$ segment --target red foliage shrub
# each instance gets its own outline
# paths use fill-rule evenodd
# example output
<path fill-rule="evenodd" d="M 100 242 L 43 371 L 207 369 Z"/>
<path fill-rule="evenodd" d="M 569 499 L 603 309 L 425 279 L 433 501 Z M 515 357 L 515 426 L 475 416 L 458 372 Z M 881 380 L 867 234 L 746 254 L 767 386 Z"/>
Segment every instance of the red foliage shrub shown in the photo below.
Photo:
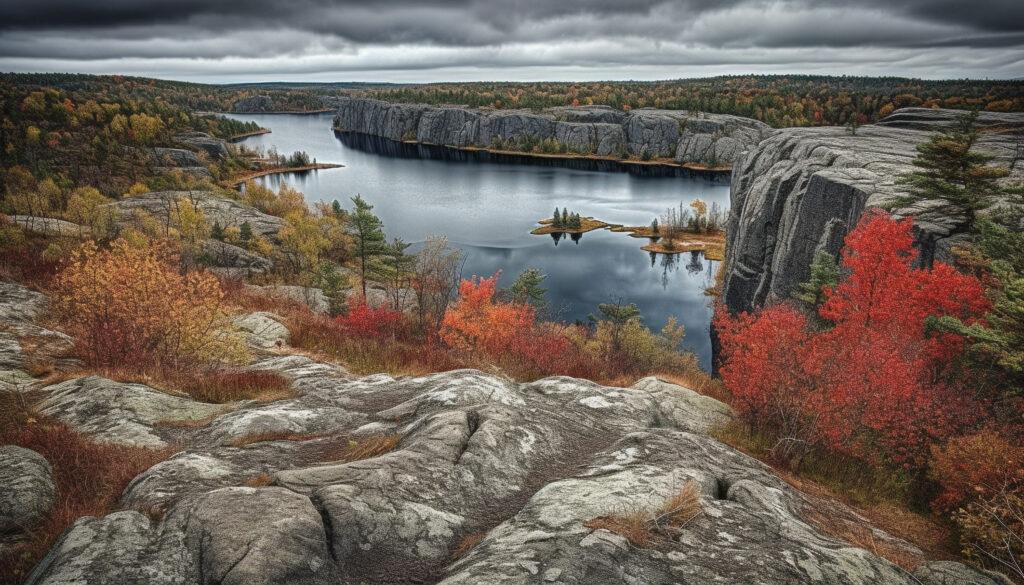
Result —
<path fill-rule="evenodd" d="M 353 335 L 365 338 L 385 335 L 393 337 L 399 336 L 405 329 L 405 317 L 401 312 L 389 309 L 385 307 L 373 308 L 360 299 L 351 306 L 346 314 L 336 317 L 335 321 Z"/>
<path fill-rule="evenodd" d="M 932 507 L 938 512 L 949 512 L 961 507 L 973 500 L 990 498 L 1016 484 L 1024 485 L 1024 446 L 1009 443 L 1001 434 L 991 430 L 985 430 L 977 433 L 952 439 L 943 447 L 933 446 L 929 475 L 941 488 L 940 494 L 932 503 Z"/>
<path fill-rule="evenodd" d="M 921 469 L 927 461 L 929 446 L 972 427 L 983 414 L 985 404 L 958 382 L 956 357 L 963 351 L 964 339 L 954 334 L 928 332 L 925 318 L 952 315 L 971 324 L 990 307 L 980 281 L 938 262 L 931 271 L 912 267 L 915 257 L 910 220 L 895 221 L 883 213 L 867 215 L 847 237 L 842 261 L 850 276 L 827 294 L 820 315 L 835 324 L 833 328 L 811 333 L 793 309 L 769 308 L 756 315 L 729 316 L 720 312 L 715 322 L 722 335 L 723 379 L 736 400 L 736 406 L 749 421 L 760 416 L 766 404 L 776 406 L 772 416 L 809 421 L 814 428 L 800 428 L 830 449 L 867 461 Z M 768 424 L 778 426 L 778 421 L 769 417 Z"/>

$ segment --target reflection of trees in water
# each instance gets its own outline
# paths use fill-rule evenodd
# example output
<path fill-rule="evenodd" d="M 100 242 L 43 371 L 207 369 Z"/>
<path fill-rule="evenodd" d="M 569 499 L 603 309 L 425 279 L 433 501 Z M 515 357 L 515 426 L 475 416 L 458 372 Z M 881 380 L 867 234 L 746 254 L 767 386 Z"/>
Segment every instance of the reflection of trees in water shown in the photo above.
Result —
<path fill-rule="evenodd" d="M 690 261 L 685 266 L 688 273 L 694 275 L 703 271 L 704 267 L 702 255 L 699 251 L 690 251 Z"/>
<path fill-rule="evenodd" d="M 570 233 L 566 234 L 565 232 L 551 232 L 550 235 L 554 242 L 556 247 L 560 241 L 568 235 L 569 239 L 578 245 L 578 244 L 582 237 L 583 233 Z"/>
<path fill-rule="evenodd" d="M 667 288 L 669 280 L 669 273 L 678 270 L 676 254 L 662 254 L 661 259 L 662 275 L 661 279 L 663 288 Z"/>
<path fill-rule="evenodd" d="M 658 257 L 658 254 L 655 252 L 649 252 L 650 262 L 651 269 L 652 268 L 654 268 Z"/>

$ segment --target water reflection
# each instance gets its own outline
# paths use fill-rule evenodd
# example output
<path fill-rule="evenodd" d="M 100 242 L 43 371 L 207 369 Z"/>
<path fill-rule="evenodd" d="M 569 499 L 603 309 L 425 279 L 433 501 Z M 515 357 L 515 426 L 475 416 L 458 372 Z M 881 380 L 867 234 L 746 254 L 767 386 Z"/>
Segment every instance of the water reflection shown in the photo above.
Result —
<path fill-rule="evenodd" d="M 605 221 L 644 226 L 667 208 L 696 197 L 728 207 L 728 184 L 683 177 L 644 178 L 628 174 L 520 165 L 391 157 L 345 146 L 331 131 L 329 116 L 245 115 L 233 117 L 258 123 L 274 132 L 245 140 L 250 146 L 274 146 L 283 154 L 302 149 L 319 161 L 345 164 L 344 168 L 265 178 L 264 183 L 276 187 L 285 181 L 302 190 L 310 201 L 347 200 L 358 192 L 374 206 L 389 235 L 420 243 L 430 234 L 444 234 L 466 253 L 465 275 L 490 275 L 500 270 L 503 287 L 527 267 L 536 267 L 550 276 L 544 283 L 557 316 L 569 321 L 584 320 L 601 303 L 617 299 L 638 304 L 648 325 L 658 330 L 672 314 L 687 328 L 684 345 L 696 353 L 705 367 L 710 367 L 710 308 L 703 291 L 713 283 L 717 264 L 696 251 L 688 256 L 653 254 L 641 250 L 646 240 L 604 230 L 588 232 L 586 241 L 578 234 L 551 234 L 551 241 L 529 234 L 539 219 L 549 217 L 552 207 L 568 207 Z"/>

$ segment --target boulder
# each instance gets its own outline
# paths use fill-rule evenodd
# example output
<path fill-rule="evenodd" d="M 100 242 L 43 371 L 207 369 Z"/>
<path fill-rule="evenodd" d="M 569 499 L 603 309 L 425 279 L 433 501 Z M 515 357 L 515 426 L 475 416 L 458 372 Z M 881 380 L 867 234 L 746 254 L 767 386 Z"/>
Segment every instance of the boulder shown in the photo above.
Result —
<path fill-rule="evenodd" d="M 207 263 L 214 267 L 241 269 L 241 272 L 247 275 L 264 273 L 272 269 L 272 262 L 268 259 L 238 246 L 214 239 L 205 239 L 202 244 L 202 254 Z"/>
<path fill-rule="evenodd" d="M 248 344 L 252 347 L 259 349 L 272 349 L 287 345 L 289 338 L 289 332 L 286 326 L 281 323 L 281 318 L 269 312 L 256 312 L 237 317 L 233 320 L 234 325 L 246 334 Z"/>
<path fill-rule="evenodd" d="M 225 159 L 229 156 L 229 152 L 226 141 L 213 137 L 207 133 L 199 132 L 188 132 L 190 133 L 181 134 L 174 137 L 177 142 L 203 151 L 208 155 L 215 160 L 221 160 Z"/>
<path fill-rule="evenodd" d="M 919 128 L 935 129 L 955 118 L 957 112 L 914 109 L 909 112 L 900 110 L 876 125 L 861 126 L 854 135 L 839 127 L 795 128 L 780 130 L 761 142 L 733 170 L 723 299 L 732 311 L 746 311 L 790 296 L 800 283 L 808 279 L 810 265 L 816 252 L 823 251 L 837 256 L 846 235 L 867 208 L 890 208 L 906 192 L 898 177 L 912 171 L 917 145 L 928 140 L 932 134 Z M 949 248 L 948 241 L 965 220 L 956 210 L 935 201 L 895 210 L 897 216 L 913 216 L 922 259 L 926 262 Z M 1016 154 L 1016 145 L 1024 131 L 1007 131 L 983 134 L 976 148 L 994 155 L 998 163 L 1009 166 Z M 1024 114 L 993 114 L 980 116 L 980 124 L 1007 124 L 1008 118 L 1024 125 Z M 1024 181 L 1024 166 L 1016 165 L 1008 181 Z"/>
<path fill-rule="evenodd" d="M 53 507 L 56 497 L 56 489 L 51 466 L 43 456 L 31 450 L 12 445 L 0 446 L 0 486 L 4 486 L 0 493 L 0 535 L 9 534 L 26 533 L 45 518 Z"/>
<path fill-rule="evenodd" d="M 37 407 L 40 413 L 63 422 L 78 431 L 91 436 L 97 441 L 122 445 L 150 448 L 165 448 L 169 446 L 169 431 L 160 423 L 175 422 L 193 422 L 211 418 L 225 410 L 225 406 L 198 402 L 186 397 L 171 395 L 142 384 L 118 382 L 97 376 L 90 376 L 69 380 L 43 389 L 46 397 Z"/>
<path fill-rule="evenodd" d="M 195 167 L 204 168 L 195 152 L 185 149 L 158 147 L 154 147 L 147 150 L 155 162 L 159 165 L 167 167 Z"/>

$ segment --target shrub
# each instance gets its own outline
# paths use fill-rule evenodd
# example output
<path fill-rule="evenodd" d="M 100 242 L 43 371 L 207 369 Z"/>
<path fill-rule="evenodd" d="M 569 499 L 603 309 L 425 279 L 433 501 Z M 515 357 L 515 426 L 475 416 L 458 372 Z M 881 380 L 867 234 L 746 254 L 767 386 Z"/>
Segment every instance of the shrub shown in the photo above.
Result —
<path fill-rule="evenodd" d="M 167 380 L 175 389 L 186 393 L 196 400 L 211 403 L 225 403 L 243 400 L 273 401 L 293 397 L 290 380 L 276 372 L 261 370 L 204 370 L 171 377 Z"/>
<path fill-rule="evenodd" d="M 364 338 L 369 337 L 386 336 L 394 338 L 400 336 L 405 328 L 405 319 L 402 313 L 385 307 L 373 308 L 360 298 L 355 301 L 346 314 L 336 317 L 335 321 L 353 335 Z"/>
<path fill-rule="evenodd" d="M 1024 581 L 1024 483 L 1018 483 L 1015 487 L 1004 489 L 992 496 L 979 499 L 953 515 L 958 528 L 964 555 L 983 567 L 993 568 L 1014 576 L 1018 581 Z"/>
<path fill-rule="evenodd" d="M 1024 446 L 1011 443 L 998 433 L 991 430 L 985 430 L 974 434 L 952 439 L 943 447 L 933 446 L 929 474 L 942 490 L 932 504 L 933 508 L 941 512 L 947 512 L 963 506 L 974 499 L 989 499 L 1017 484 L 1024 484 Z"/>
<path fill-rule="evenodd" d="M 478 349 L 492 354 L 504 351 L 520 336 L 529 334 L 533 327 L 535 315 L 534 309 L 526 304 L 498 302 L 494 300 L 498 275 L 492 277 L 464 280 L 460 283 L 458 300 L 446 311 L 439 334 L 448 345 L 459 350 L 471 350 Z"/>
<path fill-rule="evenodd" d="M 115 366 L 127 364 L 142 368 L 159 366 L 173 369 L 207 363 L 239 361 L 246 356 L 241 336 L 230 327 L 223 309 L 223 292 L 215 277 L 198 271 L 182 275 L 173 264 L 162 246 L 156 245 L 134 248 L 119 239 L 107 250 L 100 250 L 91 242 L 85 244 L 72 254 L 71 259 L 54 281 L 53 309 L 67 332 L 74 337 L 81 357 L 91 366 Z"/>
<path fill-rule="evenodd" d="M 842 263 L 850 275 L 836 287 L 825 291 L 826 300 L 818 313 L 834 326 L 823 331 L 809 331 L 804 317 L 793 309 L 775 306 L 755 315 L 728 316 L 720 312 L 715 322 L 722 342 L 723 377 L 743 417 L 795 440 L 824 445 L 832 450 L 875 463 L 899 465 L 921 471 L 927 462 L 930 446 L 973 426 L 984 414 L 986 403 L 974 395 L 957 370 L 957 358 L 963 350 L 965 340 L 957 334 L 929 331 L 925 321 L 932 316 L 952 316 L 974 324 L 989 306 L 979 281 L 938 262 L 931 271 L 911 267 L 916 259 L 910 220 L 896 221 L 881 213 L 866 216 L 847 238 Z"/>

